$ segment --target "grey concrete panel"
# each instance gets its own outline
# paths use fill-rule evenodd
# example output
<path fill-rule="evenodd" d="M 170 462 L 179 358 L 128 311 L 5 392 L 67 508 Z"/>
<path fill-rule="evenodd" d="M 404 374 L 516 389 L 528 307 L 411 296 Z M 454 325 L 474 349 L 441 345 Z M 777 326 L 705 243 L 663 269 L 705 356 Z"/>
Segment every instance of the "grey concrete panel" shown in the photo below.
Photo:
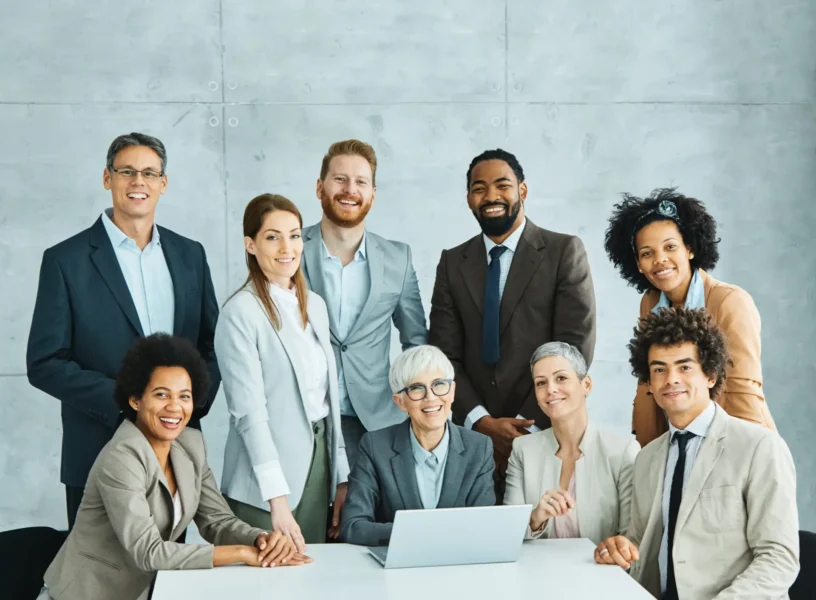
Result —
<path fill-rule="evenodd" d="M 323 156 L 332 142 L 355 137 L 371 143 L 378 154 L 377 196 L 367 221 L 369 228 L 380 235 L 411 244 L 424 306 L 429 310 L 436 266 L 442 249 L 454 246 L 477 233 L 478 227 L 466 204 L 466 172 L 471 159 L 485 149 L 502 145 L 505 135 L 503 106 L 443 104 L 351 107 L 347 106 L 227 106 L 227 122 L 234 118 L 235 127 L 227 127 L 228 216 L 229 238 L 229 280 L 232 287 L 240 285 L 246 274 L 241 226 L 243 211 L 250 199 L 263 192 L 281 193 L 297 204 L 307 225 L 320 221 L 321 211 L 315 190 Z"/>
<path fill-rule="evenodd" d="M 224 260 L 224 182 L 221 110 L 204 105 L 97 105 L 77 106 L 55 105 L 10 105 L 0 106 L 0 210 L 0 275 L 3 281 L 3 300 L 0 307 L 0 374 L 25 374 L 25 350 L 37 287 L 40 262 L 44 250 L 90 226 L 106 207 L 111 205 L 111 193 L 103 189 L 102 178 L 108 146 L 117 135 L 135 130 L 158 136 L 165 143 L 168 153 L 168 188 L 157 209 L 157 223 L 204 243 L 218 295 L 225 289 L 226 267 Z"/>
<path fill-rule="evenodd" d="M 639 296 L 621 280 L 603 251 L 603 237 L 611 207 L 624 191 L 643 196 L 655 187 L 678 186 L 680 191 L 703 200 L 719 223 L 722 258 L 713 276 L 745 288 L 753 297 L 763 318 L 763 364 L 764 386 L 769 407 L 796 460 L 800 483 L 799 500 L 803 526 L 816 527 L 816 502 L 812 493 L 816 480 L 816 460 L 812 452 L 812 425 L 816 420 L 816 405 L 807 401 L 814 368 L 811 347 L 816 331 L 812 309 L 816 292 L 816 253 L 809 251 L 816 208 L 812 200 L 816 177 L 812 164 L 816 151 L 816 120 L 810 106 L 557 105 L 527 105 L 510 107 L 510 143 L 526 170 L 530 190 L 526 214 L 541 226 L 580 235 L 587 246 L 598 299 L 598 340 L 595 360 L 625 363 L 628 358 L 625 346 L 637 321 Z M 616 393 L 609 397 L 622 413 L 630 415 L 635 382 L 624 367 L 611 381 L 596 381 L 596 391 L 611 386 Z"/>
<path fill-rule="evenodd" d="M 375 7 L 364 0 L 329 0 L 317 3 L 300 0 L 292 2 L 224 2 L 225 98 L 231 102 L 363 103 L 505 101 L 505 2 L 501 0 L 482 0 L 476 8 L 470 0 L 445 0 L 415 3 L 399 2 L 380 3 Z"/>
<path fill-rule="evenodd" d="M 578 4 L 569 0 L 548 1 L 508 0 L 508 30 L 509 100 L 529 102 L 734 102 L 738 103 L 811 102 L 816 95 L 816 4 L 811 0 L 743 0 L 739 1 L 675 0 L 666 3 L 631 0 Z"/>
<path fill-rule="evenodd" d="M 29 0 L 4 4 L 2 15 L 3 34 L 0 38 L 0 102 L 80 103 L 85 102 L 222 101 L 219 1 L 171 2 L 148 0 L 136 3 L 124 3 L 111 0 L 88 2 L 77 0 Z"/>

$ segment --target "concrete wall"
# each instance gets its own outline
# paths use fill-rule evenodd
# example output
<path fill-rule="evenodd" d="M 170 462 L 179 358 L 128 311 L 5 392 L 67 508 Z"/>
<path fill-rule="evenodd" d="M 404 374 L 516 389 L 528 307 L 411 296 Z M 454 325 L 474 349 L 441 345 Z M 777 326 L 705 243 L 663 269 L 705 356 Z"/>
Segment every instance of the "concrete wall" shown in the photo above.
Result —
<path fill-rule="evenodd" d="M 816 308 L 816 254 L 811 239 L 816 220 L 816 4 L 810 0 L 706 0 L 579 2 L 564 0 L 440 0 L 424 3 L 323 0 L 278 2 L 211 0 L 137 3 L 28 0 L 4 7 L 0 40 L 0 456 L 0 530 L 34 524 L 65 525 L 64 498 L 58 479 L 60 428 L 58 402 L 28 386 L 24 358 L 42 250 L 89 225 L 111 201 L 101 182 L 106 148 L 115 135 L 137 129 L 158 136 L 168 145 L 170 186 L 157 212 L 160 223 L 204 243 L 221 302 L 244 278 L 240 218 L 247 200 L 264 191 L 283 193 L 297 202 L 309 224 L 320 217 L 314 187 L 322 154 L 331 142 L 353 136 L 372 142 L 380 158 L 378 199 L 369 221 L 371 230 L 412 244 L 422 295 L 428 310 L 439 252 L 476 234 L 477 225 L 465 206 L 465 172 L 470 159 L 484 149 L 501 146 L 517 154 L 529 178 L 528 216 L 540 226 L 581 235 L 588 249 L 598 298 L 599 328 L 590 411 L 596 421 L 627 432 L 635 384 L 627 369 L 625 345 L 637 316 L 638 296 L 619 279 L 602 250 L 602 236 L 611 207 L 622 190 L 640 195 L 669 184 L 704 200 L 720 223 L 723 258 L 714 275 L 748 289 L 763 315 L 763 358 L 768 404 L 795 458 L 799 476 L 798 500 L 803 528 L 816 529 L 816 458 L 813 451 Z M 222 396 L 204 424 L 214 467 L 220 473 L 227 419 Z"/>

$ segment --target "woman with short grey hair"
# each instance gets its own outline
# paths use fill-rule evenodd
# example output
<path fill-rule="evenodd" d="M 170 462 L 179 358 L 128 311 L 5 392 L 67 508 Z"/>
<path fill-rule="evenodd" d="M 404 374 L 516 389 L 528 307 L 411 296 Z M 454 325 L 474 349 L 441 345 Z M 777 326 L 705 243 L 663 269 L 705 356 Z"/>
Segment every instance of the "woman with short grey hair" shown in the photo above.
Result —
<path fill-rule="evenodd" d="M 340 536 L 343 542 L 369 546 L 388 545 L 395 513 L 399 510 L 480 506 L 489 506 L 495 503 L 493 480 L 493 452 L 491 440 L 486 436 L 453 424 L 449 418 L 455 393 L 454 368 L 442 351 L 435 346 L 423 345 L 407 349 L 393 363 L 389 377 L 394 402 L 409 418 L 402 423 L 364 434 L 360 442 L 358 458 L 351 471 L 347 498 L 343 509 Z"/>
<path fill-rule="evenodd" d="M 516 438 L 508 465 L 504 504 L 534 504 L 527 533 L 528 538 L 589 538 L 596 543 L 625 531 L 629 523 L 633 464 L 640 447 L 634 439 L 595 426 L 589 422 L 586 401 L 592 389 L 592 382 L 585 359 L 577 348 L 564 342 L 550 342 L 539 347 L 534 353 L 530 362 L 536 396 L 539 406 L 552 422 L 553 428 Z"/>

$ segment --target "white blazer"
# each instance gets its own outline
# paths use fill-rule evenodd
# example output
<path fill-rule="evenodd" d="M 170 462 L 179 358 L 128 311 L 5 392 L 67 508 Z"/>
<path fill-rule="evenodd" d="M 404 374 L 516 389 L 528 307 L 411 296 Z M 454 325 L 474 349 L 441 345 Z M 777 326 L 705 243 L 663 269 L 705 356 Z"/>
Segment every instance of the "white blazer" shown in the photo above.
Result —
<path fill-rule="evenodd" d="M 625 531 L 629 523 L 633 465 L 640 448 L 638 443 L 630 437 L 597 428 L 589 422 L 579 448 L 583 454 L 575 463 L 575 479 L 576 507 L 581 537 L 586 537 L 597 543 Z M 559 488 L 562 460 L 556 456 L 559 445 L 551 428 L 515 439 L 508 465 L 504 503 L 513 505 L 524 504 L 537 505 L 546 490 Z M 552 518 L 541 532 L 531 532 L 528 524 L 527 538 L 550 537 L 552 529 Z"/>
<path fill-rule="evenodd" d="M 221 489 L 225 496 L 268 511 L 270 498 L 288 494 L 289 507 L 294 510 L 300 501 L 312 459 L 314 439 L 313 427 L 307 416 L 300 390 L 304 388 L 308 371 L 303 358 L 295 353 L 290 331 L 285 325 L 279 331 L 274 328 L 253 286 L 249 285 L 230 298 L 220 313 L 215 332 L 214 344 L 230 416 L 229 431 L 226 444 Z M 331 493 L 333 498 L 337 484 L 348 481 L 349 468 L 341 431 L 336 363 L 330 341 L 328 313 L 323 299 L 311 291 L 307 298 L 308 318 L 324 351 L 328 365 L 330 410 L 327 429 L 331 475 Z"/>

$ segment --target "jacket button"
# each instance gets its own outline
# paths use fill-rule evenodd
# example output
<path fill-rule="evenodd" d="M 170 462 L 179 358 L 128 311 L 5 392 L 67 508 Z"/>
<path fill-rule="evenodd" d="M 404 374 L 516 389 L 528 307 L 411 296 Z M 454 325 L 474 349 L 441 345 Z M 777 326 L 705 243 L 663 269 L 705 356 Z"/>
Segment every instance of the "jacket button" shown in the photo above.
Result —
<path fill-rule="evenodd" d="M 346 352 L 347 351 L 347 347 L 346 345 L 342 345 L 340 349 L 341 349 L 342 352 Z"/>
<path fill-rule="evenodd" d="M 491 386 L 496 387 L 496 383 L 495 381 L 491 381 Z"/>

